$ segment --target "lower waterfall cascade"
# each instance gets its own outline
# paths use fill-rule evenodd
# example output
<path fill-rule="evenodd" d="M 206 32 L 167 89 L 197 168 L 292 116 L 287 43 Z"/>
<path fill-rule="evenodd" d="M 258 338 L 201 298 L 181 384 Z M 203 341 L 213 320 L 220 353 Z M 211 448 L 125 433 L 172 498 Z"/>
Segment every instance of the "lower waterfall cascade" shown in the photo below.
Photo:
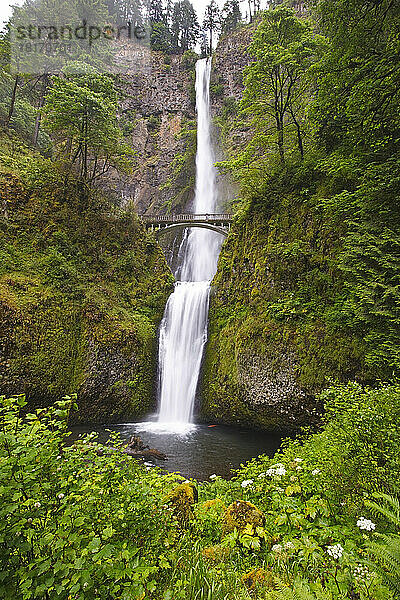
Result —
<path fill-rule="evenodd" d="M 222 240 L 219 234 L 208 230 L 192 229 L 185 232 L 179 251 L 180 263 L 175 273 L 176 281 L 174 291 L 168 300 L 160 328 L 159 347 L 159 404 L 158 421 L 155 425 L 162 429 L 181 431 L 188 431 L 192 423 L 196 394 L 204 349 L 207 339 L 208 312 L 211 281 L 215 274 Z M 209 89 L 211 68 L 211 58 L 197 60 L 196 69 L 197 150 L 196 159 L 196 186 L 193 213 L 214 213 L 217 205 L 216 172 L 211 137 Z"/>

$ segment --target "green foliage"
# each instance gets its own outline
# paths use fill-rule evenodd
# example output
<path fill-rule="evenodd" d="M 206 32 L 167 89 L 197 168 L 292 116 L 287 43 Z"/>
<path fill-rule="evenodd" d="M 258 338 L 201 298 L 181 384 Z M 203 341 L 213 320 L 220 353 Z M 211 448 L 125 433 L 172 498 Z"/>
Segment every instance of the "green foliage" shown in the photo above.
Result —
<path fill-rule="evenodd" d="M 7 368 L 2 369 L 0 379 L 3 389 L 16 389 L 23 385 L 31 402 L 47 402 L 51 398 L 78 391 L 93 375 L 91 353 L 96 348 L 96 368 L 102 369 L 102 355 L 118 361 L 118 375 L 110 380 L 96 402 L 82 397 L 80 417 L 86 421 L 90 418 L 119 418 L 127 410 L 140 415 L 149 408 L 152 401 L 156 332 L 173 279 L 160 250 L 146 237 L 134 213 L 107 214 L 104 208 L 109 206 L 102 197 L 93 192 L 84 200 L 74 185 L 65 186 L 63 177 L 54 162 L 31 153 L 18 141 L 13 149 L 13 139 L 3 139 L 0 149 L 3 170 L 1 199 L 7 214 L 1 221 L 1 257 L 0 280 L 1 318 L 0 338 L 6 345 Z M 20 171 L 23 180 L 9 172 L 10 166 Z"/>
<path fill-rule="evenodd" d="M 367 507 L 375 514 L 383 518 L 394 531 L 391 533 L 376 533 L 377 541 L 373 540 L 369 543 L 369 548 L 372 554 L 375 558 L 375 566 L 381 573 L 384 580 L 395 595 L 400 593 L 400 537 L 399 533 L 400 525 L 400 502 L 398 497 L 394 497 L 387 494 L 377 493 L 374 496 L 375 500 L 366 502 Z"/>
<path fill-rule="evenodd" d="M 81 75 L 68 76 L 68 72 L 62 77 L 55 78 L 52 87 L 47 96 L 43 111 L 47 128 L 51 133 L 62 138 L 57 152 L 67 163 L 77 168 L 80 179 L 91 184 L 108 171 L 111 166 L 118 167 L 121 171 L 129 169 L 129 158 L 133 156 L 133 151 L 123 143 L 121 132 L 116 122 L 117 104 L 117 96 L 112 78 L 106 75 L 97 74 L 93 68 L 85 68 L 86 72 Z"/>
<path fill-rule="evenodd" d="M 2 396 L 0 414 L 1 429 L 0 438 L 0 484 L 2 490 L 0 540 L 1 549 L 0 572 L 2 596 L 10 600 L 41 598 L 45 594 L 48 599 L 64 598 L 72 595 L 76 598 L 109 598 L 111 594 L 123 598 L 138 598 L 156 587 L 155 576 L 161 570 L 157 553 L 161 541 L 167 533 L 167 521 L 159 491 L 161 482 L 156 471 L 149 473 L 123 453 L 121 443 L 114 437 L 108 449 L 99 445 L 93 435 L 85 436 L 72 446 L 64 445 L 67 437 L 66 421 L 74 399 L 68 398 L 51 408 L 21 417 L 20 411 L 25 405 L 23 397 L 6 400 Z M 175 477 L 171 476 L 162 479 L 164 486 Z"/>
<path fill-rule="evenodd" d="M 205 8 L 203 23 L 203 30 L 206 40 L 203 40 L 203 51 L 207 55 L 212 53 L 214 45 L 213 42 L 213 36 L 219 32 L 221 28 L 221 16 L 219 7 L 216 0 L 210 0 L 209 4 Z"/>
<path fill-rule="evenodd" d="M 231 33 L 233 31 L 240 25 L 242 18 L 239 2 L 238 0 L 226 0 L 222 10 L 221 27 L 222 33 L 225 34 Z"/>
<path fill-rule="evenodd" d="M 162 22 L 157 22 L 152 24 L 151 33 L 151 48 L 156 51 L 160 51 L 167 54 L 171 49 L 171 33 L 168 28 L 166 24 Z"/>
<path fill-rule="evenodd" d="M 183 123 L 179 136 L 182 140 L 186 149 L 183 153 L 177 153 L 172 161 L 170 165 L 171 176 L 167 180 L 160 188 L 161 191 L 173 187 L 180 191 L 172 198 L 168 205 L 169 210 L 175 206 L 185 206 L 187 202 L 191 199 L 195 183 L 195 169 L 196 143 L 197 133 L 194 122 L 190 120 Z"/>
<path fill-rule="evenodd" d="M 199 33 L 199 25 L 197 15 L 192 4 L 189 0 L 178 0 L 173 6 L 171 30 L 172 44 L 173 51 L 179 53 L 184 53 L 188 50 L 194 47 L 197 41 Z"/>
<path fill-rule="evenodd" d="M 67 419 L 75 398 L 67 398 L 53 406 L 24 416 L 25 398 L 1 399 L 0 422 L 0 485 L 2 492 L 0 507 L 0 574 L 3 596 L 8 600 L 48 598 L 52 600 L 74 594 L 78 598 L 110 599 L 110 593 L 122 598 L 234 600 L 295 600 L 394 600 L 398 591 L 399 499 L 384 493 L 375 493 L 374 466 L 379 465 L 379 485 L 388 489 L 399 478 L 400 465 L 395 453 L 399 442 L 391 429 L 399 428 L 390 405 L 399 406 L 400 391 L 397 385 L 368 391 L 355 384 L 331 388 L 326 395 L 326 421 L 322 432 L 286 442 L 274 457 L 259 456 L 240 468 L 229 482 L 215 475 L 210 482 L 183 481 L 182 476 L 144 467 L 125 454 L 120 440 L 114 434 L 106 445 L 99 444 L 94 433 L 68 444 Z M 386 417 L 369 424 L 366 411 L 380 406 Z M 351 467 L 359 461 L 360 474 Z M 382 463 L 382 456 L 394 457 Z"/>
<path fill-rule="evenodd" d="M 240 371 L 248 353 L 270 363 L 269 357 L 291 352 L 296 382 L 307 396 L 319 392 L 330 379 L 345 381 L 356 377 L 361 381 L 387 380 L 400 373 L 398 342 L 400 327 L 398 299 L 399 267 L 399 214 L 398 205 L 399 173 L 398 102 L 400 71 L 394 56 L 398 50 L 399 9 L 392 1 L 366 4 L 359 0 L 346 1 L 322 0 L 315 2 L 307 18 L 299 18 L 285 5 L 265 12 L 256 27 L 249 50 L 253 59 L 246 72 L 244 96 L 238 115 L 233 101 L 226 104 L 219 118 L 228 159 L 219 166 L 236 177 L 247 214 L 233 229 L 235 234 L 222 249 L 211 308 L 210 335 L 206 365 L 206 415 L 237 415 L 242 421 L 264 425 L 268 422 L 261 409 L 248 411 L 249 402 L 239 400 L 243 390 Z M 279 370 L 287 372 L 285 360 L 271 366 L 271 382 Z M 248 307 L 244 320 L 240 310 L 244 306 Z"/>
<path fill-rule="evenodd" d="M 314 33 L 308 21 L 296 17 L 294 11 L 283 7 L 265 12 L 249 47 L 249 52 L 255 59 L 246 69 L 244 97 L 242 103 L 241 118 L 251 130 L 251 140 L 238 156 L 229 163 L 234 173 L 239 174 L 250 169 L 252 175 L 271 163 L 271 159 L 277 152 L 282 166 L 286 163 L 288 152 L 296 158 L 294 147 L 296 143 L 300 158 L 304 158 L 304 139 L 307 134 L 307 125 L 304 118 L 304 108 L 312 92 L 312 81 L 309 74 L 323 47 L 323 39 Z"/>
<path fill-rule="evenodd" d="M 193 70 L 198 59 L 199 58 L 197 53 L 192 50 L 188 50 L 183 54 L 182 58 L 181 63 L 184 69 L 189 70 Z"/>
<path fill-rule="evenodd" d="M 384 494 L 376 497 L 385 500 L 386 508 L 380 508 L 372 499 L 375 489 L 390 489 L 399 476 L 400 464 L 397 456 L 399 420 L 400 390 L 398 386 L 387 386 L 376 390 L 364 389 L 356 384 L 331 388 L 324 395 L 326 418 L 324 429 L 320 433 L 287 442 L 273 458 L 259 457 L 241 468 L 232 482 L 226 487 L 218 477 L 213 483 L 201 488 L 200 499 L 210 502 L 215 497 L 226 503 L 240 495 L 240 488 L 246 502 L 254 503 L 265 515 L 266 544 L 240 543 L 237 529 L 235 534 L 242 562 L 254 569 L 267 566 L 275 575 L 274 592 L 267 588 L 265 598 L 333 598 L 338 599 L 351 598 L 353 593 L 359 594 L 359 598 L 392 598 L 389 586 L 396 592 L 395 585 L 387 576 L 391 572 L 396 582 L 399 537 L 397 533 L 376 534 L 357 525 L 360 515 L 367 516 L 378 513 L 382 517 L 372 526 L 381 531 L 387 529 L 386 520 L 398 527 L 398 500 Z M 330 548 L 340 544 L 339 555 L 330 555 Z M 232 535 L 227 535 L 224 543 L 232 546 Z M 371 564 L 371 556 L 375 562 L 379 560 L 384 568 Z M 210 548 L 206 550 L 211 562 L 213 555 Z M 226 562 L 240 560 L 231 556 Z"/>

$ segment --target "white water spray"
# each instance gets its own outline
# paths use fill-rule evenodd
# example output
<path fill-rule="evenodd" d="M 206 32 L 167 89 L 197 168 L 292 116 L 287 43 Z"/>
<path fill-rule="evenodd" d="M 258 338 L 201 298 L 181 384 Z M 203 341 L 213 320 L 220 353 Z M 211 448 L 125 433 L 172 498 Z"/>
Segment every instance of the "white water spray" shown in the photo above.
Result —
<path fill-rule="evenodd" d="M 209 230 L 192 228 L 185 236 L 180 251 L 182 259 L 180 267 L 177 269 L 175 289 L 168 301 L 160 328 L 159 357 L 160 388 L 158 428 L 174 431 L 187 431 L 192 421 L 197 388 L 203 353 L 207 338 L 207 329 L 210 283 L 216 271 L 222 236 Z M 216 172 L 214 166 L 214 156 L 211 142 L 209 92 L 211 59 L 198 60 L 196 67 L 197 148 L 196 163 L 196 187 L 193 213 L 214 213 L 217 205 L 216 180 Z"/>

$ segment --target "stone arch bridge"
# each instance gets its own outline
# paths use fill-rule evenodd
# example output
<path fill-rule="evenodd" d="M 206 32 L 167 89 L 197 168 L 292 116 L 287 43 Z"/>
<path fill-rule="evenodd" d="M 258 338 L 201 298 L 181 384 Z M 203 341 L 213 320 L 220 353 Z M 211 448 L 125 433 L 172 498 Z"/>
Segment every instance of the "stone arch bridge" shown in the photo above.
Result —
<path fill-rule="evenodd" d="M 169 231 L 179 228 L 186 227 L 195 227 L 209 229 L 227 237 L 232 221 L 232 214 L 188 214 L 166 215 L 141 215 L 140 218 L 147 229 L 155 232 L 156 238 Z"/>

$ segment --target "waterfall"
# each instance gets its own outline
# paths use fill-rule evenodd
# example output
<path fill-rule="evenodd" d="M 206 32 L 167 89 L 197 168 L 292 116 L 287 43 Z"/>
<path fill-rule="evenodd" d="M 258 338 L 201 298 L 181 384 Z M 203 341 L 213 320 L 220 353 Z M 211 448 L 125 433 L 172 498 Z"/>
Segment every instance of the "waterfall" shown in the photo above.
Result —
<path fill-rule="evenodd" d="M 197 388 L 203 353 L 207 338 L 207 330 L 210 284 L 216 270 L 222 236 L 209 230 L 192 228 L 186 231 L 180 249 L 180 264 L 175 274 L 176 280 L 175 288 L 167 303 L 160 329 L 159 350 L 159 407 L 158 424 L 160 428 L 178 431 L 187 430 L 192 421 Z M 211 59 L 197 60 L 196 69 L 197 150 L 196 161 L 196 186 L 193 213 L 214 213 L 217 205 L 216 180 L 216 173 L 214 165 L 214 156 L 211 139 L 209 89 L 211 66 Z"/>

